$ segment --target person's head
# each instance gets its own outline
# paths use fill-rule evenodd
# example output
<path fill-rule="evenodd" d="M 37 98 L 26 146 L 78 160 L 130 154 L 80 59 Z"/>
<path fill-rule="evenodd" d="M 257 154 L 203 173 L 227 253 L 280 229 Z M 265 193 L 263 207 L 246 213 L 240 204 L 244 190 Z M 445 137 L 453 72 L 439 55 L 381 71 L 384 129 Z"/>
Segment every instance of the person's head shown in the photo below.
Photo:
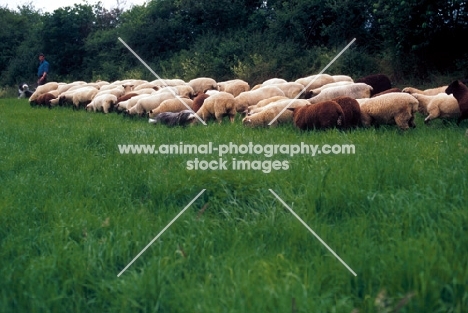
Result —
<path fill-rule="evenodd" d="M 42 61 L 46 58 L 45 57 L 43 53 L 40 53 L 39 56 L 39 61 L 43 62 Z"/>

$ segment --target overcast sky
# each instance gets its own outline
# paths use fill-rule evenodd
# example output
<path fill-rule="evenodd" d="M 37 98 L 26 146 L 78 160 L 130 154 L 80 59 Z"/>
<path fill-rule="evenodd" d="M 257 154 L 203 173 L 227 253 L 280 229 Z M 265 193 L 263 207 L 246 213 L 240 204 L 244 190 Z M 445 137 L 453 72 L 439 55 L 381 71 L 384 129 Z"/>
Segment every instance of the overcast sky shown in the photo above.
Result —
<path fill-rule="evenodd" d="M 16 10 L 17 6 L 21 6 L 25 4 L 31 3 L 36 9 L 40 9 L 44 12 L 48 12 L 52 13 L 56 9 L 68 6 L 73 7 L 75 3 L 80 4 L 85 4 L 85 1 L 73 0 L 38 0 L 34 1 L 28 0 L 0 0 L 0 7 L 7 7 L 10 9 Z M 116 8 L 118 5 L 118 1 L 120 1 L 120 6 L 127 9 L 134 5 L 140 5 L 144 4 L 147 0 L 101 0 L 104 8 L 109 9 Z M 98 2 L 98 0 L 88 0 L 87 3 L 92 5 Z"/>

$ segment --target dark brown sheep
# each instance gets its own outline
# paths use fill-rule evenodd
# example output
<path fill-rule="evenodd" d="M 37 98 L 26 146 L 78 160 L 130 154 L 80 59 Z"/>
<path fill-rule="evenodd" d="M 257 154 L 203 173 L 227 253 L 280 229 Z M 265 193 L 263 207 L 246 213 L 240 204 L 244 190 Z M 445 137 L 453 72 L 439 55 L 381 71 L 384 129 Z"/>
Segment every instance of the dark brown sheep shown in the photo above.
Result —
<path fill-rule="evenodd" d="M 35 100 L 37 105 L 42 106 L 48 106 L 50 109 L 51 105 L 50 101 L 57 98 L 56 97 L 56 96 L 50 93 L 46 93 L 38 96 L 39 97 Z"/>
<path fill-rule="evenodd" d="M 453 94 L 453 96 L 457 99 L 461 114 L 457 121 L 457 125 L 459 125 L 462 120 L 467 119 L 468 119 L 468 87 L 459 80 L 453 82 L 447 87 L 446 92 L 448 94 Z"/>
<path fill-rule="evenodd" d="M 293 109 L 289 108 L 287 109 L 293 111 L 293 117 L 295 126 L 302 130 L 318 129 L 339 128 L 343 127 L 344 115 L 343 111 L 338 103 L 334 101 L 325 101 L 314 104 Z"/>
<path fill-rule="evenodd" d="M 196 112 L 198 111 L 203 104 L 205 100 L 206 99 L 210 96 L 203 92 L 200 92 L 196 94 L 196 95 L 193 99 L 193 111 Z"/>
<path fill-rule="evenodd" d="M 382 74 L 372 74 L 374 75 L 369 75 L 355 80 L 356 83 L 361 82 L 361 83 L 365 83 L 373 87 L 373 89 L 371 92 L 371 96 L 392 88 L 390 79 L 386 75 Z"/>
<path fill-rule="evenodd" d="M 331 100 L 338 103 L 343 111 L 344 115 L 344 119 L 342 127 L 345 129 L 358 127 L 361 123 L 361 112 L 359 103 L 355 99 L 348 97 L 338 97 Z"/>

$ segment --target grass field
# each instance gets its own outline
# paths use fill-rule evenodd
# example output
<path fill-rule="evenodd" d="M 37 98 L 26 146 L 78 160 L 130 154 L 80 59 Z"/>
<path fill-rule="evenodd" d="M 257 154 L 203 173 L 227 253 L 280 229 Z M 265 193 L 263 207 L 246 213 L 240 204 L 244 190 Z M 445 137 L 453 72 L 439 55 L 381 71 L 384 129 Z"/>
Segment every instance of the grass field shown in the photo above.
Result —
<path fill-rule="evenodd" d="M 172 128 L 149 125 L 146 120 L 130 119 L 114 114 L 97 114 L 63 108 L 31 108 L 26 100 L 1 99 L 0 104 L 0 183 L 0 312 L 347 312 L 388 312 L 402 306 L 398 312 L 468 312 L 468 140 L 465 120 L 459 128 L 454 123 L 437 120 L 426 126 L 418 116 L 416 129 L 402 132 L 395 127 L 302 133 L 289 126 L 272 129 L 249 129 L 242 126 L 239 119 L 233 124 Z M 277 155 L 270 158 L 263 155 L 224 155 L 229 167 L 233 160 L 276 160 L 288 162 L 289 168 L 264 173 L 260 170 L 187 170 L 187 162 L 194 159 L 219 160 L 217 155 L 168 155 L 120 154 L 118 144 L 177 144 L 181 142 L 191 144 L 294 144 L 354 144 L 356 153 L 347 155 Z M 356 277 L 328 251 L 273 195 L 269 188 L 277 194 L 357 273 Z M 207 189 L 171 227 L 140 256 L 121 276 L 117 276 L 144 247 L 203 189 Z"/>

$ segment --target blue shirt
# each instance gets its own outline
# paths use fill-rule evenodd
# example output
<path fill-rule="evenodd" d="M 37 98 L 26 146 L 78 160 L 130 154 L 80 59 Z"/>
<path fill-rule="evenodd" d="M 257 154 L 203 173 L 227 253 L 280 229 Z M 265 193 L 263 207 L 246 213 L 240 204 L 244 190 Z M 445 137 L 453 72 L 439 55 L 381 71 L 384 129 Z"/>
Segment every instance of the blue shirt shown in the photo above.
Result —
<path fill-rule="evenodd" d="M 38 70 L 38 74 L 37 72 L 38 77 L 41 77 L 45 71 L 46 74 L 47 73 L 49 72 L 49 63 L 45 60 L 43 60 L 40 64 Z"/>

